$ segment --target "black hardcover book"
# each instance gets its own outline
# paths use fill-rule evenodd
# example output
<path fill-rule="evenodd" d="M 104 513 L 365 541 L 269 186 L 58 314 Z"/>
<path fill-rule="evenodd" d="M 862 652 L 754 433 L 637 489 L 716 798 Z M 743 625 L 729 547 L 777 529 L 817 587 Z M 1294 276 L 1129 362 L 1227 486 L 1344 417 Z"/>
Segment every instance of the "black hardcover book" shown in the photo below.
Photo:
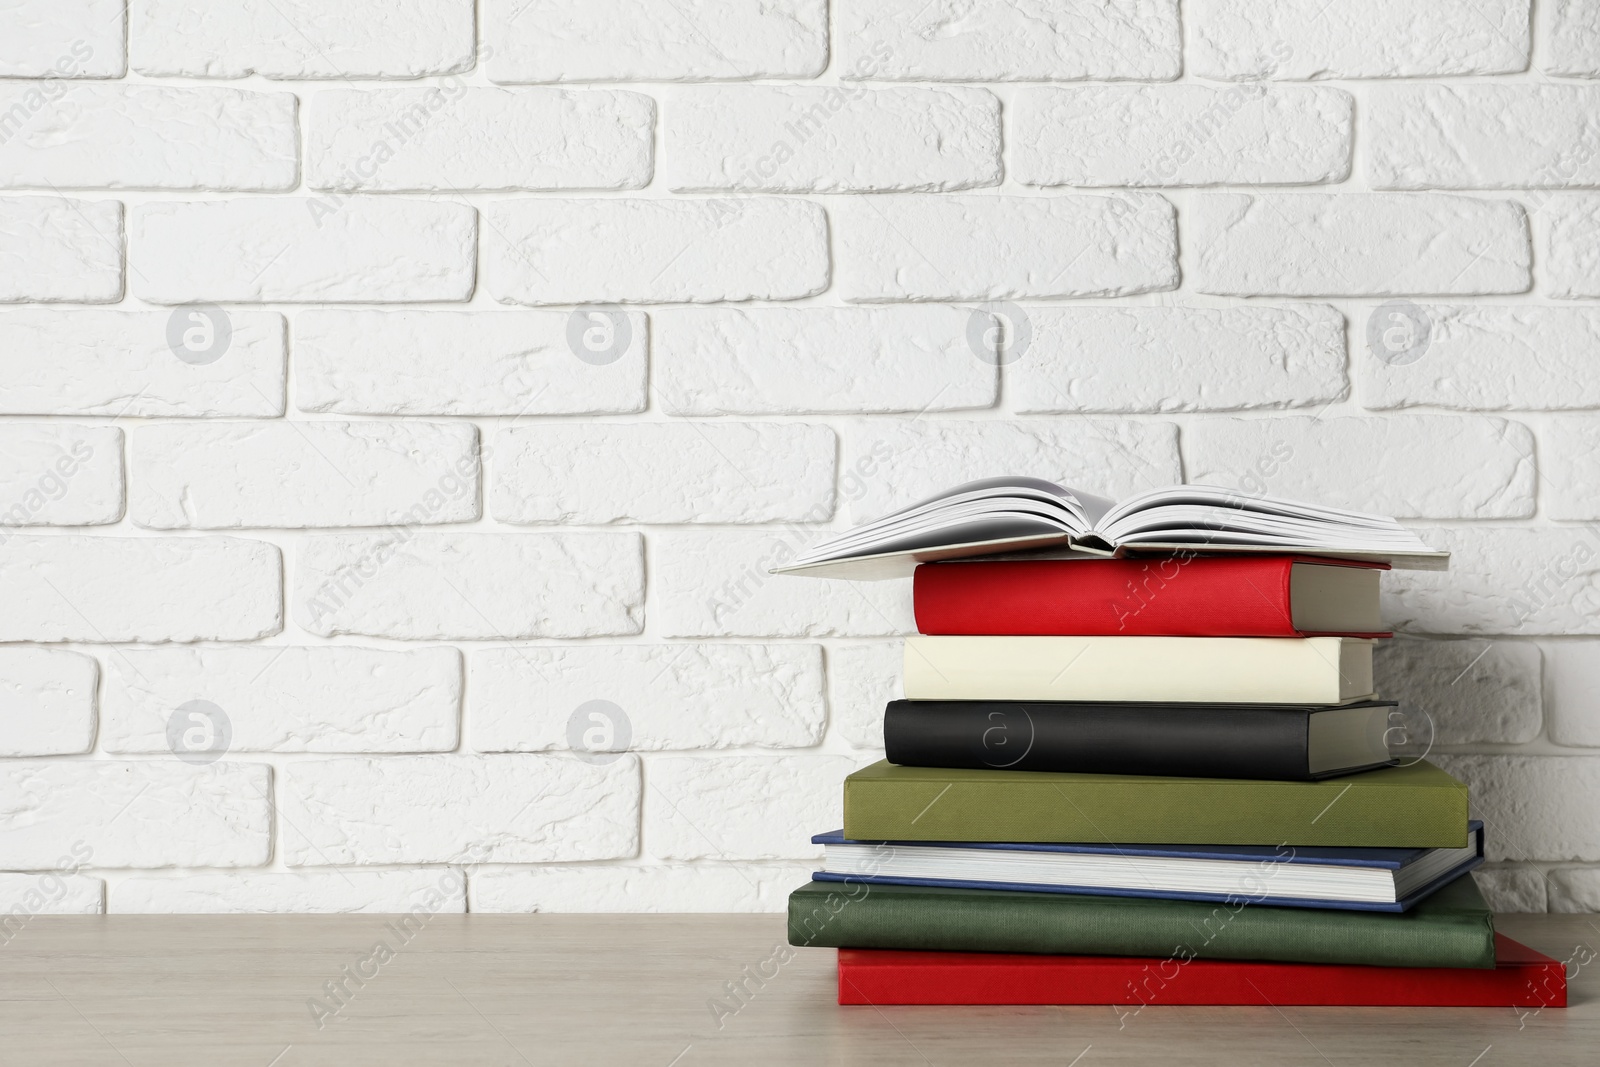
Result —
<path fill-rule="evenodd" d="M 910 766 L 1240 779 L 1315 780 L 1390 764 L 1389 740 L 1401 741 L 1396 703 L 1375 701 L 1335 706 L 896 700 L 887 705 L 884 723 L 885 755 L 890 763 Z"/>

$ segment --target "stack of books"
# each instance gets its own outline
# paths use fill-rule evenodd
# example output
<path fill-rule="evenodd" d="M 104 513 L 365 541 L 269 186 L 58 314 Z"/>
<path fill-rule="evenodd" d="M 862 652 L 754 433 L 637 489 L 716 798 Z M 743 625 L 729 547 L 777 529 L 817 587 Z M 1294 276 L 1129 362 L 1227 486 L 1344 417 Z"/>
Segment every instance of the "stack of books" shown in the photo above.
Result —
<path fill-rule="evenodd" d="M 1162 1004 L 1565 1005 L 1563 965 L 1501 936 L 1468 871 L 1483 861 L 1483 825 L 1468 818 L 1466 786 L 1425 761 L 1391 758 L 1395 705 L 1373 694 L 1372 645 L 1382 637 L 1378 583 L 1387 559 L 1434 566 L 1437 555 L 1381 517 L 1354 516 L 1383 536 L 1362 539 L 1342 513 L 1278 534 L 1278 545 L 1230 542 L 1213 514 L 1202 530 L 1214 540 L 1185 542 L 1168 513 L 1161 547 L 1136 557 L 1098 534 L 1067 533 L 1066 558 L 1039 558 L 1038 531 L 1024 531 L 1032 557 L 970 559 L 1007 546 L 970 494 L 993 493 L 993 483 L 975 483 L 922 505 L 883 519 L 786 568 L 879 576 L 912 565 L 918 635 L 905 642 L 904 700 L 890 702 L 884 720 L 885 759 L 845 780 L 843 830 L 819 835 L 824 868 L 790 897 L 790 943 L 837 948 L 841 1004 Z"/>

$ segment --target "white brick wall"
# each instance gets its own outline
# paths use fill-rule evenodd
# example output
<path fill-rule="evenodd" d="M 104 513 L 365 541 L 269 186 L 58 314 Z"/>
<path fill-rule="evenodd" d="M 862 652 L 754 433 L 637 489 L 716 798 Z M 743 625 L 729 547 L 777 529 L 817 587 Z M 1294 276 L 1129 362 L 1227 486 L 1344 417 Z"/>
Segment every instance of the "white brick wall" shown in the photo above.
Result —
<path fill-rule="evenodd" d="M 1191 34 L 1188 57 L 1198 77 L 1216 79 L 1392 78 L 1514 73 L 1527 67 L 1529 43 L 1529 0 L 1187 0 L 1184 20 Z"/>
<path fill-rule="evenodd" d="M 220 88 L 185 88 L 93 82 L 71 83 L 0 83 L 0 114 L 15 115 L 28 110 L 32 94 L 49 96 L 43 106 L 16 125 L 16 132 L 0 145 L 0 184 L 25 188 L 127 188 L 277 190 L 293 187 L 296 179 L 296 96 L 286 92 L 262 93 Z"/>
<path fill-rule="evenodd" d="M 227 347 L 213 360 L 197 363 L 177 358 L 168 336 L 175 329 L 180 338 L 209 313 L 189 310 L 151 311 L 20 309 L 0 312 L 0 410 L 7 414 L 131 417 L 277 417 L 285 412 L 285 332 L 283 316 L 273 311 L 230 311 Z M 217 346 L 218 334 L 213 334 L 206 356 Z"/>
<path fill-rule="evenodd" d="M 590 644 L 566 647 L 530 646 L 475 651 L 470 658 L 471 710 L 474 748 L 482 752 L 571 750 L 596 751 L 624 742 L 615 735 L 620 723 L 594 720 L 579 711 L 591 701 L 605 701 L 620 709 L 627 721 L 627 746 L 642 751 L 743 747 L 808 748 L 822 741 L 825 719 L 821 648 L 805 645 L 691 644 L 640 646 Z M 612 728 L 612 738 L 584 736 L 592 727 Z M 608 720 L 617 713 L 596 708 Z"/>
<path fill-rule="evenodd" d="M 1540 250 L 1548 264 L 1548 295 L 1560 299 L 1600 298 L 1600 196 L 1561 196 L 1552 197 L 1540 221 L 1543 238 Z"/>
<path fill-rule="evenodd" d="M 467 522 L 480 516 L 475 486 L 478 479 L 477 434 L 472 425 L 435 423 L 321 422 L 301 426 L 285 422 L 157 425 L 137 429 L 131 443 L 131 462 L 146 475 L 133 494 L 130 512 L 135 525 L 155 529 L 209 529 L 251 527 L 349 527 L 397 524 L 423 513 L 436 523 Z"/>
<path fill-rule="evenodd" d="M 201 301 L 380 302 L 465 300 L 471 295 L 474 278 L 475 216 L 471 208 L 456 204 L 363 197 L 346 198 L 279 197 L 205 202 L 147 204 L 130 220 L 131 246 L 130 267 L 136 296 L 155 304 L 180 304 Z"/>
<path fill-rule="evenodd" d="M 318 92 L 312 96 L 308 115 L 307 184 L 314 189 L 361 190 L 595 189 L 639 188 L 650 180 L 652 160 L 653 99 L 633 92 L 578 92 L 537 89 L 514 91 L 468 87 L 454 79 L 445 88 Z"/>
<path fill-rule="evenodd" d="M 90 751 L 95 739 L 95 699 L 99 668 L 95 659 L 73 651 L 38 647 L 18 646 L 0 648 L 0 754 L 11 756 L 72 754 Z"/>
<path fill-rule="evenodd" d="M 679 424 L 593 425 L 554 424 L 501 431 L 493 445 L 496 462 L 489 503 L 496 519 L 511 524 L 606 524 L 761 523 L 826 520 L 833 512 L 836 440 L 831 428 L 801 424 L 684 422 Z"/>
<path fill-rule="evenodd" d="M 7 8 L 7 32 L 0 44 L 0 77 L 61 78 L 117 78 L 126 71 L 124 0 L 18 0 Z"/>
<path fill-rule="evenodd" d="M 1457 555 L 1451 572 L 1387 575 L 1381 685 L 1407 707 L 1407 742 L 1458 769 L 1497 828 L 1487 892 L 1508 910 L 1591 910 L 1600 899 L 1600 429 L 1600 87 L 1600 3 L 1590 0 L 577 0 L 11 0 L 0 28 L 0 909 L 43 895 L 54 912 L 390 911 L 431 895 L 451 910 L 777 910 L 838 813 L 840 776 L 881 750 L 881 704 L 898 694 L 898 639 L 914 627 L 905 583 L 851 585 L 772 577 L 766 570 L 822 536 L 964 478 L 1026 472 L 1117 495 L 1189 479 L 1394 512 Z"/>
<path fill-rule="evenodd" d="M 6 197 L 0 197 L 0 302 L 13 303 L 30 301 L 104 303 L 117 301 L 123 294 L 122 204 L 114 201 L 87 201 L 48 197 Z"/>
<path fill-rule="evenodd" d="M 867 88 L 858 86 L 822 88 L 724 87 L 680 90 L 668 98 L 664 134 L 668 149 L 667 188 L 680 191 L 742 189 L 775 192 L 857 192 L 961 189 L 999 184 L 1001 175 L 999 102 L 992 93 L 977 89 Z"/>
<path fill-rule="evenodd" d="M 1124 295 L 1172 289 L 1177 283 L 1175 230 L 1171 205 L 1158 196 L 1102 197 L 1078 196 L 1049 197 L 916 195 L 841 201 L 834 210 L 840 291 L 844 299 L 867 302 L 911 300 L 1001 300 L 1013 298 Z"/>
<path fill-rule="evenodd" d="M 639 199 L 579 200 L 533 199 L 502 201 L 484 209 L 486 285 L 491 295 L 504 303 L 565 304 L 623 301 L 654 303 L 797 299 L 818 293 L 828 285 L 827 220 L 821 206 L 799 200 L 759 198 L 751 199 Z"/>
<path fill-rule="evenodd" d="M 1530 259 L 1525 212 L 1518 203 L 1443 195 L 1222 193 L 1203 196 L 1196 201 L 1193 266 L 1200 291 L 1241 297 L 1261 293 L 1288 295 L 1384 295 L 1525 292 L 1529 287 Z"/>
<path fill-rule="evenodd" d="M 473 8 L 470 0 L 348 0 L 332 5 L 315 0 L 147 0 L 133 5 L 131 34 L 133 66 L 140 74 L 240 79 L 253 73 L 276 79 L 412 78 L 464 70 L 471 65 L 473 50 Z"/>
<path fill-rule="evenodd" d="M 1024 184 L 1046 186 L 1175 186 L 1237 184 L 1286 185 L 1326 183 L 1343 179 L 1349 172 L 1352 102 L 1349 94 L 1335 89 L 1173 86 L 1104 86 L 1021 90 L 1013 97 L 1016 147 L 1013 157 L 1014 178 Z"/>

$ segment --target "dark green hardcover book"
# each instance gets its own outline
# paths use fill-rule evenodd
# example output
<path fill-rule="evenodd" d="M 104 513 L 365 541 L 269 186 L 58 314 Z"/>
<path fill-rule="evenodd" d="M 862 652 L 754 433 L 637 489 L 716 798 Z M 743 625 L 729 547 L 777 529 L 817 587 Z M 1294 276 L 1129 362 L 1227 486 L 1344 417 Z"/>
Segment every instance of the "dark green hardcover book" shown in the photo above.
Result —
<path fill-rule="evenodd" d="M 1232 904 L 842 882 L 809 883 L 790 894 L 788 933 L 795 946 L 1040 954 L 1129 956 L 1181 963 L 1197 958 L 1416 967 L 1493 968 L 1494 938 L 1492 915 L 1469 874 L 1456 880 L 1405 913 L 1274 907 L 1239 901 Z"/>
<path fill-rule="evenodd" d="M 1263 845 L 1423 848 L 1459 848 L 1468 845 L 1468 787 L 1427 762 L 1383 768 L 1323 781 L 1286 781 L 1164 777 L 895 766 L 882 761 L 847 776 L 844 788 L 844 836 L 856 840 L 1152 844 Z"/>

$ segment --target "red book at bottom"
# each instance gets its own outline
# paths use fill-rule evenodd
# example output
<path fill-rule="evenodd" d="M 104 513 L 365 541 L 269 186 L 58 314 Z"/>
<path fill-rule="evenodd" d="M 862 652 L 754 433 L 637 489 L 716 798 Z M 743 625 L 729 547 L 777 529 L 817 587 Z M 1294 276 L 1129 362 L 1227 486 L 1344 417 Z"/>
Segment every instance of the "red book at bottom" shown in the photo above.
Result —
<path fill-rule="evenodd" d="M 851 949 L 838 950 L 839 1003 L 885 1005 L 1270 1005 L 1561 1007 L 1567 1006 L 1565 964 L 1496 933 L 1496 966 L 1492 969 L 1418 968 L 1217 960 L 1161 960 L 1144 958 L 1026 955 Z"/>

